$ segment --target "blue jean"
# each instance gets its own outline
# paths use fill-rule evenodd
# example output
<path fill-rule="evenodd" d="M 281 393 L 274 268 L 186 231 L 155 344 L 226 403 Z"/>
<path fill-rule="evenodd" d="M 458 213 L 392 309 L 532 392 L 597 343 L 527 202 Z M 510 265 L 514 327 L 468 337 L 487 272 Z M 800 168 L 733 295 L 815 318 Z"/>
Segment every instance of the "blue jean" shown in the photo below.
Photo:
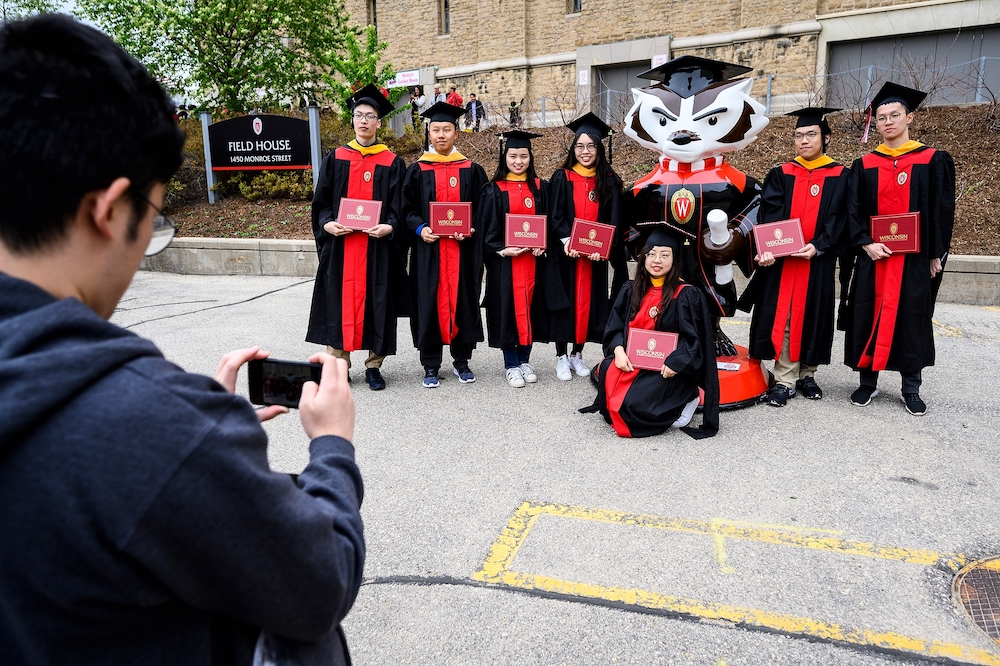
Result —
<path fill-rule="evenodd" d="M 531 345 L 524 346 L 519 344 L 518 346 L 502 349 L 504 359 L 505 369 L 509 369 L 518 367 L 522 364 L 529 362 L 531 350 Z"/>

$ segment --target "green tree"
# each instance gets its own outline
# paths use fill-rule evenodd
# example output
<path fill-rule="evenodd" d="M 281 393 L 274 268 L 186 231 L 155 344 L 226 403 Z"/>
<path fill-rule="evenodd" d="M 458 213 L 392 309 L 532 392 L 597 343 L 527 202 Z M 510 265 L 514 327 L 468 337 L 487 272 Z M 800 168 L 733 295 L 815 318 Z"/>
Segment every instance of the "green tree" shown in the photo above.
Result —
<path fill-rule="evenodd" d="M 343 52 L 331 52 L 321 77 L 323 82 L 329 89 L 332 100 L 340 106 L 343 120 L 349 121 L 350 110 L 345 102 L 355 91 L 370 83 L 382 88 L 396 75 L 391 63 L 380 63 L 382 54 L 388 46 L 387 42 L 379 40 L 375 26 L 369 25 L 358 34 L 352 32 L 346 34 Z M 395 104 L 406 91 L 405 87 L 390 89 L 389 101 Z M 407 109 L 396 109 L 390 116 Z"/>
<path fill-rule="evenodd" d="M 192 96 L 208 108 L 223 108 L 232 113 L 244 113 L 256 107 L 274 108 L 286 100 L 314 99 L 319 96 L 320 72 L 344 46 L 346 37 L 355 33 L 347 24 L 348 17 L 342 0 L 76 0 L 79 13 L 96 24 L 147 66 L 154 75 L 175 94 Z"/>
<path fill-rule="evenodd" d="M 0 0 L 0 23 L 4 24 L 24 18 L 35 14 L 58 11 L 59 3 L 46 0 Z"/>

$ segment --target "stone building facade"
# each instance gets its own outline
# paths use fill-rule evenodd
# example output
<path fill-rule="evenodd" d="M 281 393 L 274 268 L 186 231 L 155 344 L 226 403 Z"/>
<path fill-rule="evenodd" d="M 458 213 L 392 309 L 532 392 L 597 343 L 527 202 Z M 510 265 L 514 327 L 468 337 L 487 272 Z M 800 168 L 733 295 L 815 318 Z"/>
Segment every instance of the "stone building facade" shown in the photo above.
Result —
<path fill-rule="evenodd" d="M 1000 94 L 1000 62 L 993 62 L 990 43 L 999 42 L 1000 0 L 752 0 L 525 0 L 347 0 L 346 7 L 355 23 L 376 23 L 379 37 L 390 44 L 386 56 L 398 71 L 419 70 L 419 79 L 429 92 L 434 83 L 455 84 L 465 99 L 474 91 L 496 120 L 505 115 L 511 101 L 525 100 L 522 110 L 527 125 L 558 123 L 586 110 L 599 111 L 613 121 L 630 103 L 629 87 L 648 84 L 635 76 L 653 63 L 688 53 L 747 65 L 754 69 L 754 92 L 774 113 L 812 102 L 828 102 L 831 63 L 859 63 L 859 68 L 850 68 L 861 96 L 874 84 L 864 58 L 887 50 L 886 43 L 903 44 L 911 36 L 940 32 L 942 44 L 953 33 L 972 40 L 968 57 L 963 49 L 955 58 L 980 59 L 987 71 L 979 86 L 989 83 Z M 967 34 L 978 27 L 980 36 Z"/>

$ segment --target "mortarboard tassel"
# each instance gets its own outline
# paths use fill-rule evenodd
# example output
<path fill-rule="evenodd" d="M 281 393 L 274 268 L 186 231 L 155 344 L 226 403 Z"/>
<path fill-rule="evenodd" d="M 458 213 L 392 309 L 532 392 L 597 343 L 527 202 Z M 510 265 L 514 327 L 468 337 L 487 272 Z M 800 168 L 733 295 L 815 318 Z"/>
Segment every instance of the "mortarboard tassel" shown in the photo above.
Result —
<path fill-rule="evenodd" d="M 615 131 L 611 130 L 613 131 L 609 131 L 608 138 L 608 160 L 609 166 L 613 162 L 612 143 L 612 137 Z"/>

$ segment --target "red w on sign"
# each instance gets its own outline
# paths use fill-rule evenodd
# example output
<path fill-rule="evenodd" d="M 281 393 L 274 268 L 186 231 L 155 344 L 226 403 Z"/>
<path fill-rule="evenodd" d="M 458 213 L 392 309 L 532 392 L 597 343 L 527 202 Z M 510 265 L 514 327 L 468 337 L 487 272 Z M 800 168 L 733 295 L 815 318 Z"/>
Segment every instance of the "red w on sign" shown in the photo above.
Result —
<path fill-rule="evenodd" d="M 695 199 L 694 194 L 685 188 L 676 191 L 671 198 L 670 203 L 673 215 L 676 220 L 682 224 L 687 223 L 692 217 L 694 213 Z"/>

